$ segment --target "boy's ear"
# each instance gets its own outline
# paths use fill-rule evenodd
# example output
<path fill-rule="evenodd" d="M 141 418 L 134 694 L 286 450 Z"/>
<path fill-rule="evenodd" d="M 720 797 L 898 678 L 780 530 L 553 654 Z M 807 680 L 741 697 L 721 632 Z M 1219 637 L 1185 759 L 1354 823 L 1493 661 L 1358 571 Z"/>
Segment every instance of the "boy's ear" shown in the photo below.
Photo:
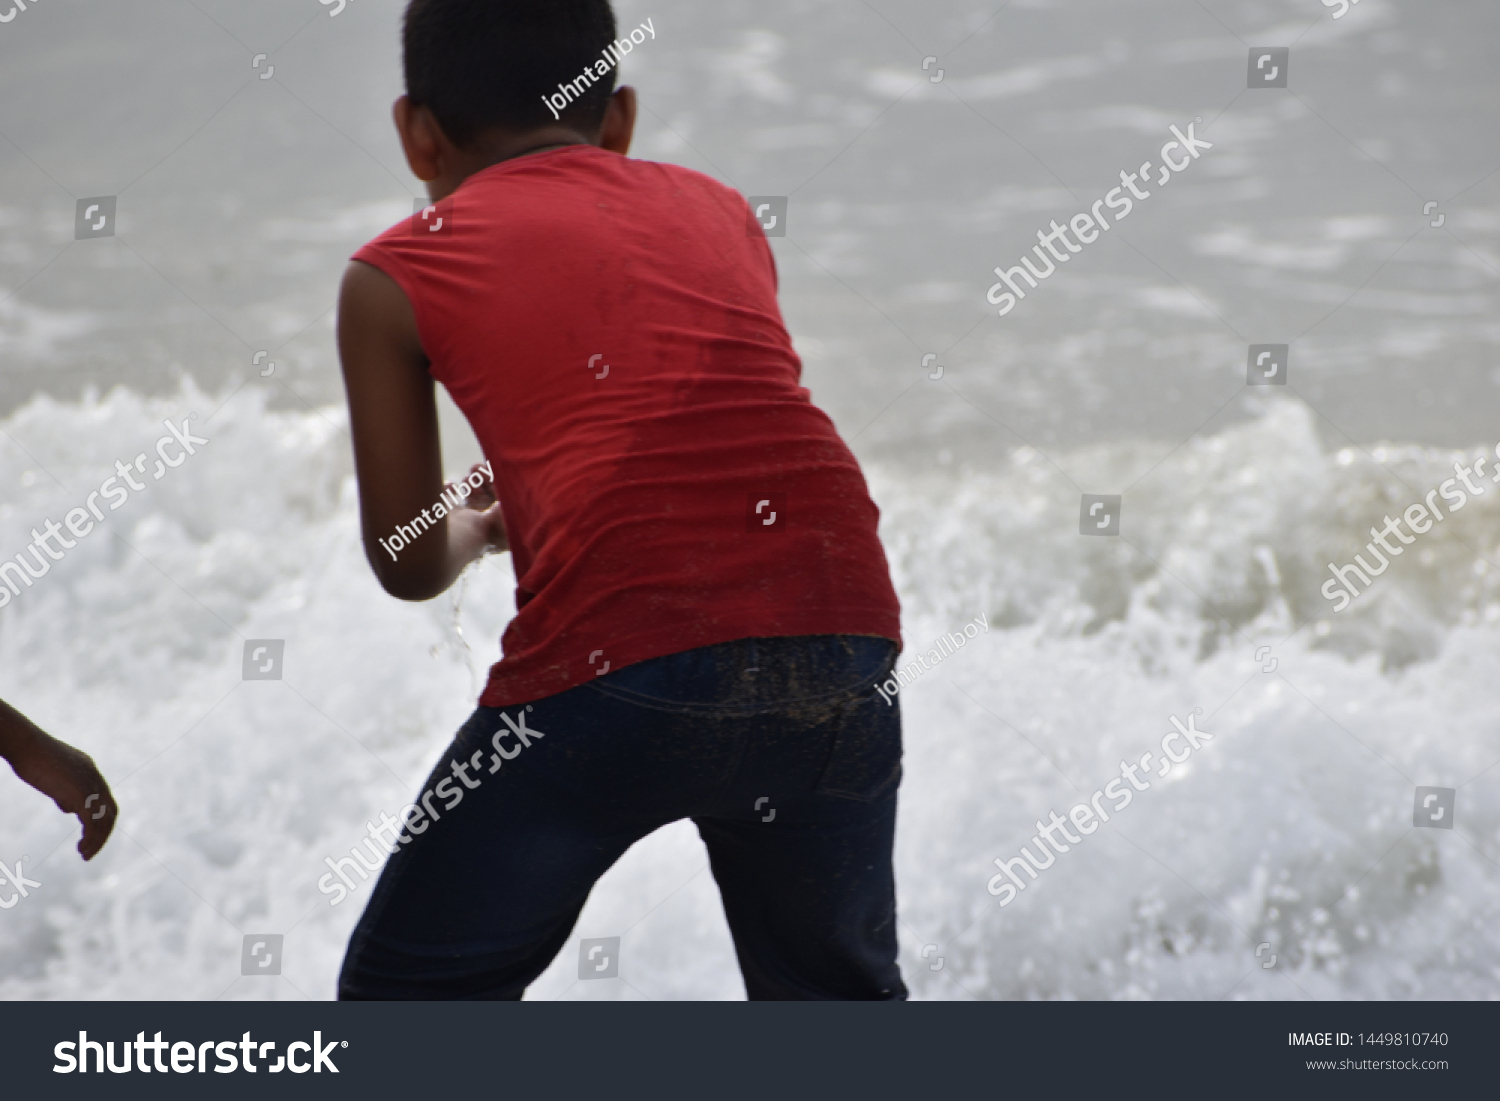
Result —
<path fill-rule="evenodd" d="M 413 103 L 407 95 L 402 95 L 393 104 L 393 117 L 407 161 L 414 175 L 425 182 L 435 179 L 441 174 L 439 167 L 443 144 L 446 140 L 430 111 Z"/>
<path fill-rule="evenodd" d="M 598 141 L 599 147 L 626 156 L 630 147 L 637 115 L 637 100 L 635 90 L 629 86 L 621 86 L 612 95 L 606 110 Z"/>

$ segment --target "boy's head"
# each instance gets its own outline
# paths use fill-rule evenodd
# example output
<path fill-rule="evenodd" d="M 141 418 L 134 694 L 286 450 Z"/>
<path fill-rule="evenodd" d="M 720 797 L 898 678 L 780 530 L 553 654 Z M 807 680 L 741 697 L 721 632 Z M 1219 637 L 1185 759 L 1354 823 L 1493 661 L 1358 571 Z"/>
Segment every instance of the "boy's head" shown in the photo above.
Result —
<path fill-rule="evenodd" d="M 587 88 L 556 117 L 542 98 L 562 84 L 574 81 L 586 66 L 593 66 L 615 39 L 617 28 L 609 0 L 411 0 L 405 15 L 403 42 L 407 97 L 413 105 L 426 108 L 455 147 L 468 150 L 479 139 L 496 132 L 518 135 L 560 124 L 591 137 L 601 130 L 615 82 L 615 71 Z"/>

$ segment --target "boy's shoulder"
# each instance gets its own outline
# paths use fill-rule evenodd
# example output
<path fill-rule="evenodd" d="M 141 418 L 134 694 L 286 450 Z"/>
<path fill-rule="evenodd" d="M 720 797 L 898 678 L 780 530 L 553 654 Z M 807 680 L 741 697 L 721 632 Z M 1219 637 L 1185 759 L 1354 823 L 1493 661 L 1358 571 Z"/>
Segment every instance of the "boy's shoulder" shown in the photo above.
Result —
<path fill-rule="evenodd" d="M 573 145 L 543 153 L 524 156 L 486 168 L 465 181 L 458 194 L 473 185 L 476 190 L 488 187 L 520 187 L 529 189 L 565 181 L 584 186 L 615 187 L 647 193 L 668 189 L 696 188 L 714 196 L 730 196 L 743 203 L 744 197 L 727 185 L 702 172 L 682 165 L 622 155 L 591 145 Z"/>
<path fill-rule="evenodd" d="M 595 210 L 632 220 L 663 218 L 736 232 L 749 216 L 747 199 L 733 188 L 695 169 L 671 163 L 631 158 L 586 144 L 518 157 L 486 168 L 468 177 L 448 199 L 419 207 L 416 212 L 381 233 L 360 251 L 394 252 L 413 259 L 460 237 L 494 240 L 495 236 L 530 241 L 540 235 L 596 232 Z"/>

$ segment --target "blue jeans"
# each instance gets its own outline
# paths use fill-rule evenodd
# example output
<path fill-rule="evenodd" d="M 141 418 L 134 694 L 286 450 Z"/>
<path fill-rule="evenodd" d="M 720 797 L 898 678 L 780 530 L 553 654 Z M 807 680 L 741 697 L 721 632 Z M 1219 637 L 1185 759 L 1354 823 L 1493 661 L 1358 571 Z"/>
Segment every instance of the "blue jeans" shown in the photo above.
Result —
<path fill-rule="evenodd" d="M 750 999 L 905 999 L 907 992 L 898 968 L 892 848 L 902 751 L 899 706 L 886 703 L 873 689 L 895 664 L 896 644 L 878 637 L 831 636 L 744 639 L 641 662 L 523 707 L 478 709 L 459 732 L 424 788 L 424 814 L 409 813 L 403 841 L 389 859 L 349 945 L 339 981 L 340 999 L 518 999 L 565 945 L 594 882 L 634 843 L 667 823 L 692 817 L 708 851 Z"/>

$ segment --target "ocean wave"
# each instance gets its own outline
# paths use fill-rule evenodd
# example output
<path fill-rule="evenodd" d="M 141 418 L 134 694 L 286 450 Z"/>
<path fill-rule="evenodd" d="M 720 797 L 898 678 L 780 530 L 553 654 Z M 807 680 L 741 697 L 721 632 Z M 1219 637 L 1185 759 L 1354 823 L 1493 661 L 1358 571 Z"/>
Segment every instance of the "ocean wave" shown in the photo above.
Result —
<path fill-rule="evenodd" d="M 901 692 L 908 751 L 897 851 L 904 967 L 917 997 L 1485 997 L 1500 976 L 1495 914 L 1499 736 L 1488 671 L 1500 655 L 1494 545 L 1500 486 L 1433 528 L 1342 614 L 1320 595 L 1329 562 L 1346 563 L 1378 526 L 1478 455 L 1399 444 L 1330 451 L 1307 408 L 1289 399 L 1251 420 L 1178 447 L 1148 440 L 1047 455 L 1021 448 L 1000 469 L 931 475 L 881 464 L 868 470 L 901 598 L 909 653 L 984 612 L 993 628 Z M 190 387 L 165 399 L 119 390 L 72 404 L 39 398 L 0 423 L 0 557 L 20 552 L 34 528 L 63 513 L 190 411 L 209 444 L 114 515 L 0 612 L 0 695 L 100 761 L 122 806 L 119 829 L 99 858 L 85 866 L 71 849 L 78 825 L 12 777 L 0 798 L 0 843 L 44 886 L 0 917 L 0 998 L 330 998 L 344 943 L 370 886 L 336 909 L 315 889 L 326 857 L 347 853 L 378 814 L 404 805 L 468 711 L 513 605 L 509 563 L 489 559 L 466 577 L 461 598 L 410 606 L 381 594 L 362 556 L 343 411 L 272 412 L 258 387 L 211 396 Z M 711 877 L 691 825 L 679 823 L 639 843 L 595 888 L 577 934 L 624 937 L 623 984 L 575 984 L 567 949 L 531 997 L 737 997 L 742 993 Z M 1014 856 L 1041 820 L 1106 783 L 1196 707 L 1212 741 L 1003 909 L 986 889 L 995 858 Z M 1412 785 L 1458 787 L 1458 829 L 1412 830 Z M 241 937 L 267 931 L 287 934 L 282 978 L 240 976 Z M 1079 536 L 1079 492 L 1124 492 L 1119 538 Z M 286 639 L 284 681 L 241 680 L 245 640 Z M 1134 486 L 1118 485 L 1119 471 L 1150 469 Z"/>

